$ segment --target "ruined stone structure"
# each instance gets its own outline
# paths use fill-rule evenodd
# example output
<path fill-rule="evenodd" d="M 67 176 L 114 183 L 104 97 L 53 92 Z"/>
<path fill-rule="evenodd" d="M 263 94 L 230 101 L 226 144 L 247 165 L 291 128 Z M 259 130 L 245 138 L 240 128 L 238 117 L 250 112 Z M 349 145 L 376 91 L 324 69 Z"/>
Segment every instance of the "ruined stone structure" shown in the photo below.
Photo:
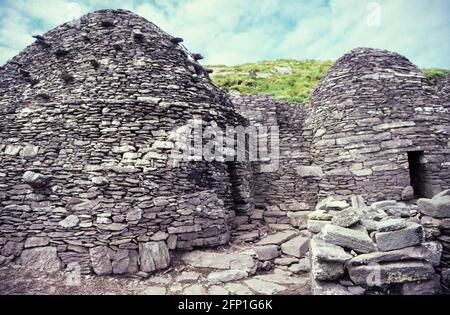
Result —
<path fill-rule="evenodd" d="M 450 155 L 449 146 L 450 118 L 448 106 L 448 81 L 441 82 L 438 92 L 430 86 L 426 78 L 417 67 L 410 63 L 406 58 L 391 52 L 372 49 L 355 49 L 338 60 L 320 82 L 308 103 L 304 104 L 283 103 L 266 96 L 241 96 L 234 99 L 237 109 L 255 125 L 267 121 L 276 123 L 280 129 L 281 167 L 277 174 L 262 174 L 270 177 L 272 181 L 256 180 L 255 199 L 263 204 L 275 204 L 282 208 L 286 208 L 285 204 L 300 202 L 310 206 L 299 210 L 311 210 L 318 201 L 330 195 L 336 195 L 348 200 L 351 195 L 361 195 L 369 201 L 388 199 L 400 200 L 407 197 L 412 185 L 416 196 L 430 197 L 450 186 Z"/>
<path fill-rule="evenodd" d="M 421 220 L 409 212 L 422 213 L 423 209 L 388 203 L 389 216 L 373 218 L 361 201 L 410 200 L 416 197 L 431 197 L 450 186 L 450 122 L 447 78 L 434 90 L 422 73 L 405 58 L 397 54 L 373 49 L 356 49 L 339 59 L 322 80 L 307 104 L 279 102 L 271 96 L 259 95 L 229 97 L 211 82 L 206 69 L 198 63 L 202 55 L 189 53 L 181 44 L 181 39 L 170 36 L 144 19 L 124 10 L 101 10 L 60 26 L 41 36 L 35 36 L 37 41 L 0 68 L 0 263 L 16 261 L 33 268 L 51 270 L 78 266 L 83 274 L 138 274 L 143 277 L 170 264 L 170 250 L 190 250 L 194 248 L 227 244 L 233 234 L 245 242 L 258 240 L 261 222 L 283 227 L 290 224 L 303 233 L 288 231 L 282 241 L 260 242 L 271 247 L 260 249 L 259 265 L 268 269 L 281 252 L 301 259 L 307 251 L 309 231 L 317 234 L 337 216 L 345 221 L 334 226 L 359 230 L 362 241 L 356 244 L 357 254 L 376 253 L 383 241 L 371 240 L 376 234 L 400 231 L 415 238 L 400 249 L 435 241 L 448 242 L 448 223 L 444 219 L 436 223 L 431 213 Z M 197 118 L 220 126 L 269 127 L 259 138 L 267 142 L 267 133 L 279 135 L 278 147 L 269 139 L 269 154 L 250 162 L 238 161 L 176 160 L 171 152 L 180 142 L 181 132 Z M 332 236 L 329 244 L 346 248 L 338 251 L 338 261 L 332 259 L 331 281 L 339 279 L 352 269 L 343 264 L 354 258 L 350 250 L 355 243 L 337 244 Z M 420 264 L 425 276 L 408 281 L 435 280 L 436 273 L 448 276 L 448 246 L 444 244 L 444 260 Z M 381 221 L 391 216 L 406 218 L 386 224 L 365 226 L 363 220 Z M 350 199 L 361 202 L 352 208 L 363 210 L 355 222 L 350 209 Z M 270 172 L 266 167 L 272 164 L 274 151 L 279 151 L 278 167 Z M 317 245 L 313 240 L 312 260 L 316 259 Z M 420 251 L 418 261 L 431 258 Z M 325 200 L 330 196 L 336 196 L 330 207 Z M 279 260 L 288 267 L 290 257 Z M 329 236 L 337 231 L 328 227 Z M 327 211 L 312 214 L 315 209 Z M 395 236 L 384 243 L 395 242 Z"/>
<path fill-rule="evenodd" d="M 247 201 L 249 188 L 245 180 L 245 164 L 198 161 L 182 161 L 175 165 L 169 153 L 177 139 L 178 129 L 197 116 L 206 121 L 214 121 L 220 126 L 246 124 L 246 120 L 237 114 L 225 93 L 212 84 L 205 69 L 197 61 L 201 56 L 189 54 L 180 44 L 181 39 L 170 36 L 148 21 L 127 11 L 104 10 L 89 14 L 76 21 L 64 24 L 37 38 L 36 42 L 8 62 L 0 71 L 0 152 L 0 233 L 1 257 L 9 260 L 21 256 L 23 260 L 32 261 L 37 256 L 59 257 L 66 266 L 71 262 L 81 262 L 82 272 L 89 273 L 92 267 L 97 274 L 137 273 L 139 256 L 140 269 L 149 272 L 159 266 L 145 261 L 147 255 L 163 255 L 169 249 L 226 244 L 230 237 L 230 224 L 236 210 L 244 212 L 252 208 Z"/>

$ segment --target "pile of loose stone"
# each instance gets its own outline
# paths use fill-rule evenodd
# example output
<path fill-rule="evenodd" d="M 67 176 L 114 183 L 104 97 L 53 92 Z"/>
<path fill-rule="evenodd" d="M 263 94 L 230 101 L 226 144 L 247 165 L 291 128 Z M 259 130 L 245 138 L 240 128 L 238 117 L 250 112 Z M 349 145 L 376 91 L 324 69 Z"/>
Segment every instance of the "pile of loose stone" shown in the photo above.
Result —
<path fill-rule="evenodd" d="M 391 200 L 376 202 L 370 206 L 366 206 L 364 200 L 359 196 L 354 196 L 350 206 L 347 202 L 330 197 L 322 201 L 317 205 L 316 210 L 309 215 L 308 230 L 315 234 L 311 240 L 310 249 L 312 290 L 314 294 L 333 294 L 337 295 L 346 294 L 436 294 L 440 290 L 439 278 L 435 269 L 440 263 L 442 246 L 439 242 L 433 241 L 425 242 L 424 233 L 416 206 L 409 206 L 404 203 Z"/>
<path fill-rule="evenodd" d="M 417 203 L 420 211 L 423 215 L 421 218 L 421 224 L 423 225 L 425 232 L 426 239 L 432 240 L 436 239 L 440 242 L 443 248 L 441 263 L 438 269 L 441 274 L 441 279 L 443 292 L 447 294 L 450 293 L 450 190 L 446 190 L 438 194 L 431 199 L 419 199 Z"/>

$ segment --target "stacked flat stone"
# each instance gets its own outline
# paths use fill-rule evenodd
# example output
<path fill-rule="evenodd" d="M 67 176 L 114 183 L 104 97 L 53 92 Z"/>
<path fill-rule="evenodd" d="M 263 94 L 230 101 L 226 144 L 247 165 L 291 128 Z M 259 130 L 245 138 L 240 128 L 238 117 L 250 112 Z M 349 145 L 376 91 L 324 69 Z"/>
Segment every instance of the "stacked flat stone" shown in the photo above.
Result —
<path fill-rule="evenodd" d="M 441 259 L 442 245 L 438 242 L 425 242 L 422 224 L 418 223 L 417 215 L 411 216 L 415 211 L 403 203 L 389 200 L 374 203 L 369 207 L 365 206 L 362 196 L 352 197 L 352 206 L 343 201 L 335 198 L 327 198 L 319 203 L 316 210 L 310 214 L 308 229 L 315 234 L 310 241 L 311 278 L 313 294 L 320 295 L 400 294 L 405 295 L 430 294 L 440 293 L 440 279 L 437 269 Z"/>
<path fill-rule="evenodd" d="M 266 220 L 271 223 L 286 222 L 286 210 L 292 207 L 293 212 L 313 210 L 317 201 L 331 195 L 342 196 L 348 201 L 353 194 L 359 194 L 371 202 L 388 199 L 398 200 L 415 198 L 413 193 L 430 197 L 450 186 L 450 141 L 449 89 L 450 75 L 435 89 L 420 70 L 404 57 L 388 51 L 364 48 L 358 48 L 345 55 L 336 62 L 321 81 L 313 93 L 310 101 L 304 104 L 279 102 L 267 95 L 243 95 L 232 98 L 238 111 L 254 125 L 278 126 L 280 131 L 280 169 L 273 173 L 259 173 L 258 168 L 266 162 L 262 161 L 254 163 L 253 189 L 256 207 L 266 208 Z M 412 190 L 408 158 L 408 152 L 423 151 L 421 181 L 422 189 Z M 294 215 L 304 224 L 304 214 Z"/>
<path fill-rule="evenodd" d="M 360 194 L 370 201 L 388 199 L 401 200 L 402 192 L 410 183 L 407 152 L 424 151 L 422 182 L 424 189 L 418 193 L 427 196 L 432 196 L 450 186 L 449 127 L 450 116 L 447 107 L 442 106 L 442 100 L 420 70 L 404 57 L 387 51 L 372 49 L 358 48 L 343 56 L 334 64 L 312 95 L 306 124 L 314 130 L 314 136 L 311 149 L 312 160 L 323 168 L 324 176 L 321 181 L 319 194 L 321 198 L 331 195 L 349 196 L 353 194 Z"/>
<path fill-rule="evenodd" d="M 251 126 L 267 126 L 269 134 L 276 126 L 279 136 L 279 167 L 271 172 L 265 172 L 260 169 L 275 161 L 270 159 L 270 153 L 268 161 L 262 157 L 252 163 L 253 174 L 252 183 L 253 197 L 256 207 L 264 210 L 264 221 L 271 224 L 289 223 L 301 229 L 306 229 L 307 216 L 317 203 L 318 183 L 318 178 L 317 174 L 303 172 L 311 163 L 309 148 L 312 136 L 310 128 L 304 125 L 306 113 L 304 104 L 298 103 L 288 103 L 276 100 L 272 95 L 241 95 L 231 98 L 238 112 L 245 117 L 249 119 Z M 267 141 L 265 135 L 261 135 L 262 140 Z M 269 149 L 274 149 L 269 142 Z"/>
<path fill-rule="evenodd" d="M 206 122 L 215 121 L 220 127 L 246 125 L 248 120 L 237 114 L 227 95 L 213 84 L 204 68 L 179 44 L 181 40 L 170 36 L 148 21 L 130 12 L 121 10 L 100 10 L 49 31 L 7 63 L 0 72 L 0 263 L 20 258 L 25 265 L 46 265 L 65 268 L 71 263 L 78 263 L 84 273 L 119 274 L 146 272 L 166 266 L 166 249 L 188 249 L 198 246 L 213 246 L 228 243 L 234 212 L 251 214 L 252 206 L 249 182 L 250 170 L 247 165 L 236 162 L 181 161 L 177 166 L 169 153 L 177 142 L 178 129 L 197 117 Z"/>
<path fill-rule="evenodd" d="M 439 241 L 443 248 L 441 263 L 439 267 L 443 291 L 444 293 L 449 294 L 450 292 L 450 190 L 446 190 L 438 194 L 431 199 L 422 198 L 417 201 L 418 210 L 422 215 L 421 222 L 426 232 L 427 239 Z"/>

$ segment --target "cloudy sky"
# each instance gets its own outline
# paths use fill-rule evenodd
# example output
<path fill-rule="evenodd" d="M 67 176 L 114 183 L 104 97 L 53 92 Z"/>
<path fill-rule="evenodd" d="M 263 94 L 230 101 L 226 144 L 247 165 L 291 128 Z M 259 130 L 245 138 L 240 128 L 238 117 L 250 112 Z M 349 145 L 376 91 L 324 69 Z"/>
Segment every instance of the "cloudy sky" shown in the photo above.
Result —
<path fill-rule="evenodd" d="M 104 8 L 121 8 L 133 11 L 158 25 L 172 35 L 184 38 L 186 47 L 193 52 L 200 52 L 206 57 L 205 63 L 230 65 L 254 61 L 283 58 L 334 60 L 355 47 L 371 47 L 387 49 L 401 53 L 420 66 L 450 68 L 450 0 L 319 0 L 313 1 L 291 0 L 81 0 L 0 0 L 0 65 L 33 42 L 32 34 L 41 34 L 62 23 L 94 10 Z"/>

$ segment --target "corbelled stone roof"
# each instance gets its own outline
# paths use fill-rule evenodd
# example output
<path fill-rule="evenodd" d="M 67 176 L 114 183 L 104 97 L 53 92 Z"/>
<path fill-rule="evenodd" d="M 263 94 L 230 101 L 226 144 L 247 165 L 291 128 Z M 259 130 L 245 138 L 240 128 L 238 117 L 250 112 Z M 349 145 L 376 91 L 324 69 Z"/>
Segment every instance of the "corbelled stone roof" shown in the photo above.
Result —
<path fill-rule="evenodd" d="M 44 97 L 51 101 L 74 99 L 99 99 L 132 100 L 141 97 L 157 97 L 165 101 L 172 98 L 175 93 L 179 96 L 179 101 L 192 101 L 192 97 L 199 102 L 212 100 L 223 105 L 232 106 L 225 94 L 210 81 L 205 69 L 197 62 L 201 55 L 188 53 L 180 43 L 181 39 L 172 37 L 147 20 L 128 11 L 120 10 L 100 10 L 86 15 L 77 20 L 59 26 L 38 37 L 35 42 L 5 64 L 0 71 L 1 80 L 0 93 L 6 101 L 26 101 Z M 4 105 L 1 110 L 6 110 Z"/>

